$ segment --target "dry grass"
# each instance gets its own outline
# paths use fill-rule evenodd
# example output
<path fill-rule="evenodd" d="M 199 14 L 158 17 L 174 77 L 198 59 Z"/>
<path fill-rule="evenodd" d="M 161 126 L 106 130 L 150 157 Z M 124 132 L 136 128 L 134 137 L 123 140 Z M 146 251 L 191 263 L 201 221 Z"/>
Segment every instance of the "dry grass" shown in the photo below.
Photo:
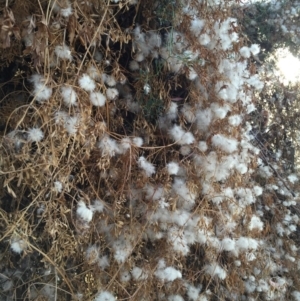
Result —
<path fill-rule="evenodd" d="M 183 203 L 171 188 L 175 177 L 168 174 L 165 165 L 172 160 L 178 162 L 187 172 L 188 191 L 196 196 L 189 220 L 196 216 L 204 217 L 196 225 L 212 234 L 229 218 L 223 212 L 230 210 L 230 201 L 217 208 L 211 201 L 214 196 L 208 194 L 202 195 L 204 176 L 191 158 L 195 155 L 207 155 L 194 146 L 189 155 L 183 155 L 179 145 L 169 138 L 168 131 L 159 127 L 158 121 L 175 102 L 181 108 L 185 102 L 195 107 L 200 100 L 206 109 L 213 102 L 223 103 L 212 86 L 222 78 L 217 69 L 219 62 L 229 54 L 225 51 L 214 52 L 199 44 L 189 30 L 190 20 L 183 19 L 179 1 L 160 3 L 157 8 L 152 2 L 137 2 L 83 1 L 77 0 L 72 3 L 73 12 L 68 18 L 58 15 L 56 5 L 65 8 L 69 1 L 32 1 L 16 0 L 1 12 L 0 61 L 9 63 L 9 70 L 16 72 L 3 80 L 0 105 L 0 188 L 0 272 L 1 300 L 93 300 L 98 291 L 109 290 L 120 300 L 166 300 L 168 295 L 185 294 L 186 289 L 181 280 L 165 283 L 154 276 L 160 258 L 164 258 L 167 266 L 172 266 L 181 271 L 184 279 L 195 286 L 202 285 L 204 291 L 211 291 L 211 300 L 229 300 L 228 292 L 244 293 L 244 281 L 251 264 L 241 255 L 241 267 L 234 266 L 235 257 L 206 244 L 194 243 L 187 257 L 172 251 L 168 239 L 150 240 L 148 236 L 161 233 L 159 222 L 149 222 L 159 207 L 148 194 L 146 187 L 153 186 L 154 194 L 161 186 L 168 197 L 170 212 L 175 212 Z M 129 69 L 129 63 L 136 54 L 132 29 L 139 23 L 147 34 L 154 30 L 164 36 L 173 31 L 185 32 L 189 49 L 198 50 L 207 63 L 185 61 L 181 72 L 171 72 L 163 58 L 146 58 L 135 72 Z M 101 107 L 95 107 L 90 102 L 89 93 L 80 88 L 77 80 L 92 67 L 100 74 L 106 73 L 116 79 L 119 98 L 107 102 Z M 175 119 L 186 131 L 192 130 L 198 141 L 205 140 L 210 151 L 214 148 L 211 141 L 213 134 L 222 133 L 239 138 L 242 125 L 233 131 L 227 127 L 225 119 L 211 123 L 209 137 L 181 115 Z M 120 143 L 124 137 L 142 137 L 144 144 L 138 147 L 133 142 L 126 153 L 116 156 L 101 152 L 97 144 L 106 135 Z M 206 23 L 206 28 L 213 28 L 214 20 L 226 20 L 231 10 L 223 11 L 195 1 L 194 6 Z M 52 88 L 52 96 L 46 102 L 39 102 L 31 92 L 30 76 L 37 73 L 44 77 L 45 85 Z M 243 218 L 238 213 L 234 216 L 239 225 L 234 235 L 271 238 L 273 219 L 281 220 L 282 207 L 278 207 L 278 215 L 270 217 L 263 233 L 249 233 L 242 225 Z M 210 179 L 215 192 L 221 192 L 224 185 L 234 188 L 249 185 L 251 181 L 250 175 L 243 176 L 235 172 L 223 182 Z M 79 201 L 91 206 L 95 199 L 102 200 L 104 211 L 95 213 L 89 224 L 79 219 L 76 212 Z M 136 265 L 150 273 L 146 281 L 133 280 L 126 282 L 119 280 L 122 271 L 131 271 Z M 224 282 L 205 274 L 205 264 L 216 261 L 226 269 L 228 276 Z M 126 242 L 124 248 L 130 248 L 128 257 L 123 263 L 114 259 L 114 241 L 121 238 Z M 77 92 L 77 105 L 68 107 L 63 102 L 60 88 L 67 85 Z M 101 256 L 107 256 L 110 263 L 108 267 L 100 268 L 92 255 L 86 256 L 86 249 L 95 244 Z M 156 167 L 156 174 L 149 178 L 140 171 L 137 160 L 142 155 Z M 199 75 L 201 84 L 210 93 L 206 99 L 195 83 L 187 79 L 190 63 Z M 60 110 L 79 120 L 74 133 L 70 135 L 62 118 L 57 115 Z M 73 57 L 72 61 L 55 58 L 56 45 L 69 45 Z M 37 142 L 27 141 L 27 131 L 34 127 L 41 128 L 45 138 Z M 97 89 L 105 94 L 110 87 L 101 77 L 95 79 Z M 20 255 L 9 249 L 15 241 L 21 242 L 26 246 Z M 270 193 L 258 199 L 260 204 L 264 198 L 269 205 L 276 204 L 276 197 Z M 255 207 L 248 206 L 244 220 L 249 221 Z M 242 105 L 232 105 L 231 114 L 242 112 Z M 257 254 L 256 264 L 263 262 L 267 253 Z M 204 216 L 212 220 L 215 228 L 208 228 Z M 31 36 L 30 46 L 24 47 L 24 38 Z M 271 274 L 266 266 L 262 267 L 267 279 Z M 146 83 L 152 88 L 148 95 L 145 91 Z M 235 46 L 237 50 L 244 43 L 241 39 Z M 4 26 L 6 18 L 10 18 L 8 28 Z M 254 155 L 250 164 L 256 166 Z M 217 155 L 221 158 L 225 154 L 219 151 Z M 58 180 L 62 187 L 58 190 Z"/>

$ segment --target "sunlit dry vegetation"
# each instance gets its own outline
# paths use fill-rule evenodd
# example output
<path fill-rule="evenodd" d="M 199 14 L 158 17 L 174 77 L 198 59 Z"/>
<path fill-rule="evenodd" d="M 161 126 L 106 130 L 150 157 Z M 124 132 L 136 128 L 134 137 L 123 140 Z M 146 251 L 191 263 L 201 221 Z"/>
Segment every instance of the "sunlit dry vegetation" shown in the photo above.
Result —
<path fill-rule="evenodd" d="M 299 239 L 297 235 L 299 220 L 297 177 L 293 172 L 283 175 L 284 165 L 270 159 L 268 146 L 259 135 L 267 117 L 259 98 L 266 88 L 255 64 L 261 49 L 260 45 L 253 43 L 242 34 L 240 24 L 231 14 L 232 1 L 173 1 L 39 0 L 16 0 L 3 3 L 0 18 L 1 97 L 0 108 L 0 259 L 0 300 L 91 300 L 102 301 L 125 300 L 166 300 L 170 301 L 193 300 L 300 300 L 299 275 Z"/>

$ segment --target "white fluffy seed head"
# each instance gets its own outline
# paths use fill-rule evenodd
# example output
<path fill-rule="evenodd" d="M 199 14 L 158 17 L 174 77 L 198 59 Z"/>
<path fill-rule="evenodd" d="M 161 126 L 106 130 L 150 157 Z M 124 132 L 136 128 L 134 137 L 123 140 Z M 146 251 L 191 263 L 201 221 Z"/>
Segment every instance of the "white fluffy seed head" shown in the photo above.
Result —
<path fill-rule="evenodd" d="M 33 83 L 34 88 L 32 93 L 35 98 L 38 102 L 43 102 L 49 100 L 52 94 L 52 88 L 46 86 L 46 82 L 44 78 L 40 75 L 39 74 L 35 74 L 31 76 L 30 81 L 32 83 Z"/>
<path fill-rule="evenodd" d="M 135 279 L 133 280 L 141 281 L 146 280 L 148 277 L 148 273 L 146 272 L 142 269 L 138 267 L 134 267 L 131 272 L 132 276 Z"/>
<path fill-rule="evenodd" d="M 131 142 L 130 138 L 126 137 L 125 137 L 121 139 L 120 143 L 121 153 L 126 153 L 131 147 Z"/>
<path fill-rule="evenodd" d="M 182 275 L 180 271 L 175 269 L 176 268 L 171 267 L 167 267 L 165 268 L 159 269 L 155 271 L 154 275 L 158 278 L 163 281 L 168 281 L 166 282 L 173 281 L 178 278 L 182 278 Z"/>
<path fill-rule="evenodd" d="M 214 146 L 219 148 L 228 153 L 231 153 L 237 150 L 238 144 L 237 140 L 227 137 L 221 134 L 217 134 L 212 137 L 212 143 Z"/>
<path fill-rule="evenodd" d="M 40 142 L 44 137 L 44 135 L 42 131 L 38 128 L 32 128 L 28 130 L 28 140 L 31 141 L 36 142 Z"/>
<path fill-rule="evenodd" d="M 176 142 L 177 143 L 181 145 L 187 144 L 191 144 L 193 143 L 195 139 L 192 133 L 190 132 L 186 132 L 178 125 L 174 125 L 172 129 L 169 131 L 171 136 Z"/>
<path fill-rule="evenodd" d="M 174 162 L 169 162 L 167 165 L 167 169 L 169 174 L 171 175 L 175 175 L 177 174 L 179 170 L 179 166 L 178 163 Z"/>
<path fill-rule="evenodd" d="M 95 298 L 94 301 L 113 301 L 117 300 L 115 298 L 110 292 L 106 291 L 104 291 L 100 292 Z"/>
<path fill-rule="evenodd" d="M 139 65 L 137 61 L 133 60 L 132 61 L 131 60 L 129 64 L 129 68 L 131 71 L 135 71 L 139 70 Z"/>
<path fill-rule="evenodd" d="M 107 84 L 110 87 L 114 87 L 116 85 L 116 81 L 114 77 L 112 75 L 102 74 L 102 78 L 103 82 Z"/>
<path fill-rule="evenodd" d="M 198 145 L 199 150 L 203 152 L 206 152 L 208 148 L 207 143 L 204 141 L 200 141 Z"/>
<path fill-rule="evenodd" d="M 106 101 L 106 99 L 105 95 L 100 92 L 91 92 L 90 95 L 90 99 L 93 105 L 96 106 L 100 106 L 98 107 L 104 106 L 104 105 Z"/>
<path fill-rule="evenodd" d="M 120 281 L 122 282 L 126 282 L 130 281 L 131 277 L 131 276 L 130 272 L 125 270 L 125 271 L 122 272 L 120 276 Z"/>
<path fill-rule="evenodd" d="M 92 66 L 88 67 L 87 72 L 90 77 L 94 80 L 96 81 L 100 81 L 102 76 L 101 75 L 99 71 L 95 66 L 91 65 Z"/>
<path fill-rule="evenodd" d="M 94 212 L 95 211 L 100 213 L 103 212 L 104 208 L 104 203 L 100 200 L 96 199 L 95 201 L 94 199 L 93 205 L 92 203 L 91 210 Z"/>
<path fill-rule="evenodd" d="M 89 75 L 85 74 L 84 74 L 80 77 L 79 82 L 79 84 L 81 88 L 88 92 L 92 92 L 95 88 L 96 86 L 94 81 Z"/>
<path fill-rule="evenodd" d="M 68 8 L 62 8 L 60 12 L 62 16 L 66 18 L 72 15 L 73 11 L 72 13 L 72 8 L 70 7 L 66 7 Z"/>
<path fill-rule="evenodd" d="M 74 135 L 76 134 L 78 129 L 79 123 L 80 120 L 78 116 L 69 116 L 63 121 L 65 121 L 64 126 L 67 131 L 70 135 Z"/>
<path fill-rule="evenodd" d="M 235 241 L 233 239 L 229 238 L 224 238 L 221 243 L 223 250 L 228 251 L 233 251 L 235 248 Z"/>
<path fill-rule="evenodd" d="M 153 174 L 155 173 L 155 168 L 153 164 L 147 161 L 145 157 L 141 156 L 138 160 L 138 164 L 140 168 L 144 170 L 147 176 L 149 177 Z"/>
<path fill-rule="evenodd" d="M 93 216 L 93 211 L 87 207 L 85 203 L 83 201 L 79 201 L 77 207 L 76 213 L 78 217 L 82 219 L 83 221 L 88 223 L 92 220 Z"/>
<path fill-rule="evenodd" d="M 249 58 L 251 54 L 250 51 L 251 50 L 247 47 L 245 46 L 243 47 L 239 50 L 239 51 L 242 57 L 243 56 L 245 58 Z"/>
<path fill-rule="evenodd" d="M 118 90 L 114 88 L 108 88 L 106 92 L 107 98 L 111 100 L 113 100 L 117 98 L 119 94 Z"/>
<path fill-rule="evenodd" d="M 250 52 L 251 51 L 253 55 L 257 55 L 260 51 L 260 46 L 257 44 L 252 44 L 250 48 Z"/>
<path fill-rule="evenodd" d="M 27 245 L 26 241 L 23 240 L 18 238 L 14 238 L 11 243 L 11 250 L 15 253 L 19 254 L 23 252 L 26 249 Z"/>
<path fill-rule="evenodd" d="M 76 93 L 72 87 L 62 87 L 61 90 L 61 94 L 63 98 L 64 103 L 68 106 L 75 105 L 76 105 L 77 98 L 77 94 Z"/>
<path fill-rule="evenodd" d="M 86 251 L 85 257 L 88 264 L 91 265 L 97 263 L 99 259 L 99 248 L 95 245 L 93 245 L 89 247 L 88 248 Z"/>
<path fill-rule="evenodd" d="M 205 266 L 206 273 L 212 276 L 216 276 L 220 279 L 223 280 L 225 279 L 227 275 L 226 271 L 222 268 L 221 267 L 221 266 L 216 263 L 213 263 Z"/>
<path fill-rule="evenodd" d="M 134 137 L 132 140 L 133 144 L 138 147 L 141 147 L 143 144 L 143 139 L 140 137 Z"/>
<path fill-rule="evenodd" d="M 61 182 L 59 181 L 55 181 L 54 184 L 54 191 L 58 193 L 62 192 L 63 186 Z"/>
<path fill-rule="evenodd" d="M 253 215 L 249 224 L 249 226 L 248 226 L 250 231 L 254 229 L 256 229 L 260 231 L 262 231 L 264 226 L 263 222 L 261 220 L 258 216 L 254 215 Z"/>
<path fill-rule="evenodd" d="M 57 45 L 55 48 L 55 53 L 58 59 L 60 59 L 72 61 L 72 55 L 69 47 L 66 45 L 60 46 L 62 45 Z"/>

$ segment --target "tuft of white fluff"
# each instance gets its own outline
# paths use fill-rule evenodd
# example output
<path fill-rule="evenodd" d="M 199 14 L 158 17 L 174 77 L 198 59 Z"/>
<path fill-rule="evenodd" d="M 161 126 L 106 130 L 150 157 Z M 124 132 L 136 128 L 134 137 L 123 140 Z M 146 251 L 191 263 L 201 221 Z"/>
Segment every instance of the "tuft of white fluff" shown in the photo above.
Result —
<path fill-rule="evenodd" d="M 174 162 L 169 162 L 167 165 L 167 169 L 169 174 L 171 175 L 175 175 L 177 174 L 179 170 L 179 166 L 178 163 Z"/>
<path fill-rule="evenodd" d="M 100 213 L 103 212 L 104 208 L 104 205 L 102 201 L 97 199 L 95 200 L 94 200 L 92 205 L 91 208 L 92 211 L 95 211 Z"/>
<path fill-rule="evenodd" d="M 192 32 L 196 37 L 199 36 L 199 35 L 204 27 L 205 23 L 205 20 L 199 19 L 195 19 L 191 21 L 191 26 L 190 28 Z"/>
<path fill-rule="evenodd" d="M 70 135 L 75 135 L 78 129 L 79 121 L 79 117 L 77 116 L 67 116 L 67 117 L 64 124 L 65 128 Z"/>
<path fill-rule="evenodd" d="M 134 267 L 131 272 L 133 279 L 138 281 L 142 281 L 147 279 L 148 277 L 148 273 L 146 272 L 142 269 L 138 267 Z"/>
<path fill-rule="evenodd" d="M 122 154 L 123 152 L 123 154 L 127 152 L 131 147 L 131 142 L 130 138 L 126 137 L 125 137 L 121 139 L 120 144 L 120 150 Z"/>
<path fill-rule="evenodd" d="M 160 48 L 162 43 L 162 40 L 161 35 L 158 34 L 154 32 L 150 32 L 146 37 L 147 45 L 152 49 L 156 48 Z"/>
<path fill-rule="evenodd" d="M 68 17 L 72 14 L 72 9 L 71 4 L 69 0 L 64 1 L 63 6 L 63 8 L 61 4 L 56 3 L 55 2 L 53 6 L 53 10 L 55 13 L 59 13 L 62 16 L 67 18 Z"/>
<path fill-rule="evenodd" d="M 251 249 L 256 250 L 258 247 L 259 243 L 254 239 L 246 237 L 241 237 L 236 241 L 236 245 L 237 249 L 242 250 L 246 250 Z"/>
<path fill-rule="evenodd" d="M 229 138 L 221 134 L 216 134 L 218 135 L 214 135 L 212 139 L 212 143 L 214 146 L 219 148 L 228 153 L 231 153 L 237 150 L 238 143 L 237 140 Z"/>
<path fill-rule="evenodd" d="M 221 266 L 216 263 L 211 263 L 213 264 L 206 265 L 205 268 L 206 273 L 212 276 L 216 276 L 220 279 L 223 280 L 225 279 L 227 275 L 226 271 L 222 268 L 221 267 Z"/>
<path fill-rule="evenodd" d="M 231 251 L 235 249 L 235 241 L 233 239 L 229 238 L 224 238 L 221 242 L 222 249 L 226 251 Z"/>
<path fill-rule="evenodd" d="M 104 135 L 98 144 L 98 149 L 99 147 L 102 151 L 102 155 L 111 157 L 116 155 L 117 153 L 118 155 L 121 151 L 119 146 L 116 141 L 116 140 L 110 138 L 109 136 L 105 135 Z"/>
<path fill-rule="evenodd" d="M 196 117 L 195 114 L 194 109 L 189 105 L 185 103 L 182 108 L 181 111 L 184 117 L 187 122 L 192 123 L 194 122 Z"/>
<path fill-rule="evenodd" d="M 139 65 L 137 61 L 133 60 L 132 61 L 131 60 L 129 64 L 129 68 L 131 71 L 135 71 L 139 70 Z"/>
<path fill-rule="evenodd" d="M 220 105 L 216 103 L 212 103 L 210 107 L 211 107 L 211 109 L 214 114 L 214 118 L 217 119 L 223 119 L 225 118 L 227 114 L 230 109 L 231 108 L 227 105 L 221 106 Z"/>
<path fill-rule="evenodd" d="M 175 269 L 176 268 L 170 267 L 166 267 L 168 268 L 159 269 L 155 271 L 154 275 L 158 278 L 163 281 L 173 281 L 178 278 L 182 278 L 182 275 L 180 271 Z"/>
<path fill-rule="evenodd" d="M 250 47 L 250 51 L 251 51 L 253 55 L 257 55 L 260 51 L 260 46 L 257 44 L 252 44 Z"/>
<path fill-rule="evenodd" d="M 73 11 L 72 13 L 72 7 L 70 6 L 66 8 L 61 8 L 60 12 L 62 16 L 66 18 L 72 15 Z"/>
<path fill-rule="evenodd" d="M 90 95 L 90 99 L 91 103 L 95 106 L 100 106 L 98 107 L 104 106 L 105 102 L 106 102 L 106 98 L 105 95 L 100 92 L 91 92 Z"/>
<path fill-rule="evenodd" d="M 108 75 L 104 73 L 103 75 L 102 73 L 102 78 L 103 82 L 107 84 L 110 87 L 112 87 L 116 85 L 116 81 L 114 77 L 112 75 Z"/>
<path fill-rule="evenodd" d="M 191 144 L 193 143 L 195 139 L 192 133 L 188 132 L 186 132 L 178 125 L 174 125 L 172 129 L 169 132 L 171 136 L 176 142 L 177 143 L 181 145 L 187 144 Z"/>
<path fill-rule="evenodd" d="M 175 103 L 173 102 L 171 103 L 166 115 L 170 120 L 174 120 L 178 115 L 178 105 Z"/>
<path fill-rule="evenodd" d="M 200 110 L 196 112 L 196 116 L 197 126 L 200 131 L 206 131 L 208 128 L 212 120 L 212 110 L 209 108 L 208 108 L 204 110 Z"/>
<path fill-rule="evenodd" d="M 112 243 L 112 247 L 114 251 L 114 256 L 115 260 L 119 263 L 124 263 L 131 253 L 133 248 L 132 247 L 131 243 L 123 237 L 122 237 Z"/>
<path fill-rule="evenodd" d="M 45 80 L 42 76 L 38 74 L 34 74 L 30 79 L 30 82 L 32 82 L 34 87 L 32 94 L 34 95 L 35 99 L 39 102 L 43 102 L 47 100 L 51 97 L 52 93 L 52 88 L 46 86 Z"/>
<path fill-rule="evenodd" d="M 256 289 L 259 292 L 268 292 L 270 288 L 268 284 L 265 280 L 261 279 L 258 281 L 258 285 Z M 300 299 L 298 300 L 300 301 Z"/>
<path fill-rule="evenodd" d="M 208 148 L 207 143 L 204 141 L 200 141 L 198 145 L 199 150 L 203 152 L 206 152 Z"/>
<path fill-rule="evenodd" d="M 95 244 L 93 245 L 88 247 L 86 251 L 85 257 L 88 264 L 91 265 L 96 263 L 99 259 L 99 249 Z"/>
<path fill-rule="evenodd" d="M 262 195 L 263 191 L 262 187 L 256 185 L 256 186 L 253 187 L 253 189 L 255 196 L 259 196 Z"/>
<path fill-rule="evenodd" d="M 183 237 L 180 229 L 174 226 L 170 228 L 168 232 L 168 242 L 171 244 L 174 251 L 182 255 L 186 255 L 188 254 L 190 250 L 187 242 L 184 237 Z"/>
<path fill-rule="evenodd" d="M 26 240 L 25 242 L 24 240 L 15 238 L 16 239 L 13 239 L 10 246 L 12 251 L 15 253 L 19 254 L 23 252 L 24 248 L 25 250 L 27 246 Z"/>
<path fill-rule="evenodd" d="M 145 188 L 146 196 L 145 196 L 147 200 L 152 199 L 150 200 L 156 201 L 162 199 L 163 199 L 164 191 L 163 187 L 162 186 L 158 186 L 146 185 Z"/>
<path fill-rule="evenodd" d="M 130 275 L 129 271 L 124 270 L 126 271 L 121 272 L 120 279 L 121 282 L 126 282 L 130 281 L 131 277 L 131 273 Z"/>
<path fill-rule="evenodd" d="M 190 192 L 184 180 L 176 177 L 174 180 L 174 182 L 172 188 L 174 191 L 176 193 L 183 199 L 186 201 L 184 205 L 185 205 L 186 209 L 187 207 L 191 207 L 194 205 L 196 196 L 194 193 Z"/>
<path fill-rule="evenodd" d="M 250 276 L 248 280 L 244 282 L 245 290 L 248 294 L 249 292 L 249 294 L 254 292 L 256 288 L 256 285 L 255 280 L 253 280 L 251 276 Z"/>
<path fill-rule="evenodd" d="M 211 40 L 210 36 L 206 33 L 205 33 L 201 35 L 200 35 L 199 39 L 198 39 L 201 45 L 205 45 L 204 46 L 209 44 L 211 41 Z"/>
<path fill-rule="evenodd" d="M 72 61 L 72 55 L 69 47 L 66 45 L 60 46 L 62 45 L 58 45 L 55 47 L 55 51 L 54 51 L 57 57 L 57 58 L 61 59 L 65 59 L 71 61 Z"/>
<path fill-rule="evenodd" d="M 259 76 L 258 74 L 254 74 L 256 75 L 252 75 L 248 80 L 247 78 L 247 82 L 257 90 L 261 90 L 264 86 L 264 84 L 261 80 L 260 82 Z"/>
<path fill-rule="evenodd" d="M 188 73 L 187 75 L 188 79 L 192 81 L 196 79 L 198 76 L 197 72 L 193 69 L 195 68 L 189 67 L 188 69 Z"/>
<path fill-rule="evenodd" d="M 179 295 L 172 295 L 168 297 L 168 301 L 184 301 L 183 297 Z"/>
<path fill-rule="evenodd" d="M 249 114 L 254 111 L 256 110 L 256 108 L 254 104 L 251 104 L 247 105 L 247 111 L 246 109 L 247 114 Z"/>
<path fill-rule="evenodd" d="M 38 128 L 32 128 L 28 130 L 28 140 L 31 141 L 36 142 L 40 142 L 44 137 L 44 135 L 42 131 Z"/>
<path fill-rule="evenodd" d="M 239 115 L 233 115 L 231 116 L 230 116 L 228 120 L 230 125 L 235 126 L 241 125 L 240 124 L 242 121 L 242 117 Z"/>
<path fill-rule="evenodd" d="M 298 291 L 293 291 L 291 295 L 293 296 L 295 301 L 300 301 L 300 292 Z"/>
<path fill-rule="evenodd" d="M 61 90 L 61 94 L 63 98 L 64 103 L 68 106 L 75 105 L 76 105 L 77 98 L 77 94 L 76 93 L 72 87 L 62 87 Z"/>
<path fill-rule="evenodd" d="M 250 56 L 251 55 L 250 50 L 247 46 L 243 46 L 239 51 L 242 57 L 243 56 L 245 58 L 249 58 Z"/>
<path fill-rule="evenodd" d="M 146 160 L 145 157 L 141 156 L 138 160 L 138 164 L 140 168 L 144 170 L 147 176 L 149 177 L 153 174 L 155 173 L 155 169 L 154 165 Z"/>
<path fill-rule="evenodd" d="M 106 291 L 104 291 L 100 292 L 95 298 L 94 301 L 113 301 L 117 300 L 115 298 L 110 292 Z"/>
<path fill-rule="evenodd" d="M 62 192 L 63 186 L 61 182 L 59 181 L 55 181 L 54 184 L 54 190 L 58 193 Z"/>
<path fill-rule="evenodd" d="M 108 99 L 113 100 L 117 98 L 119 94 L 118 90 L 115 88 L 108 88 L 106 91 L 106 95 Z"/>
<path fill-rule="evenodd" d="M 179 151 L 181 155 L 186 156 L 190 154 L 192 150 L 190 149 L 192 148 L 187 145 L 182 145 L 184 146 L 181 146 Z"/>
<path fill-rule="evenodd" d="M 108 255 L 107 257 L 106 255 L 101 257 L 98 260 L 98 266 L 99 266 L 101 270 L 105 270 L 106 268 L 110 266 Z"/>
<path fill-rule="evenodd" d="M 132 140 L 133 144 L 138 147 L 141 147 L 143 144 L 143 139 L 140 137 L 134 137 Z"/>
<path fill-rule="evenodd" d="M 259 217 L 255 215 L 253 215 L 249 224 L 249 229 L 250 231 L 254 229 L 258 229 L 260 231 L 264 230 L 263 229 L 264 224 L 263 223 Z"/>
<path fill-rule="evenodd" d="M 196 287 L 192 285 L 187 285 L 187 294 L 189 299 L 195 301 L 197 301 L 199 296 L 200 291 L 201 289 Z"/>
<path fill-rule="evenodd" d="M 77 205 L 77 209 L 76 212 L 77 216 L 83 220 L 83 221 L 88 223 L 92 220 L 93 216 L 93 211 L 89 208 L 86 205 L 83 201 L 79 201 Z"/>
<path fill-rule="evenodd" d="M 83 74 L 80 78 L 79 80 L 79 84 L 81 88 L 88 92 L 92 92 L 96 87 L 94 80 L 87 74 Z"/>
<path fill-rule="evenodd" d="M 88 67 L 87 72 L 90 77 L 94 80 L 96 81 L 100 81 L 102 77 L 99 71 L 100 70 L 96 68 L 96 67 L 92 65 Z"/>
<path fill-rule="evenodd" d="M 290 183 L 291 182 L 292 184 L 296 184 L 294 183 L 298 181 L 298 178 L 295 174 L 291 174 L 287 177 Z"/>

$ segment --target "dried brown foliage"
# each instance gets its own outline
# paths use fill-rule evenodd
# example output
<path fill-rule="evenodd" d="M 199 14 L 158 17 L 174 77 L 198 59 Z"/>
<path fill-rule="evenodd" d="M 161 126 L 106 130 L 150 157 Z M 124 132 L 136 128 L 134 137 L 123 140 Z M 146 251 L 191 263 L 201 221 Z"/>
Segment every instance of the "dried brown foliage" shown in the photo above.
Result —
<path fill-rule="evenodd" d="M 47 300 L 46 296 L 54 296 L 52 300 L 93 300 L 99 290 L 109 290 L 120 300 L 157 300 L 176 293 L 184 295 L 186 289 L 176 280 L 166 284 L 153 276 L 161 256 L 165 259 L 166 265 L 175 267 L 192 283 L 201 284 L 223 300 L 228 300 L 227 291 L 243 293 L 243 274 L 250 268 L 243 262 L 240 268 L 234 267 L 234 259 L 224 251 L 218 253 L 215 248 L 195 243 L 186 257 L 170 252 L 169 241 L 162 239 L 152 242 L 146 236 L 160 234 L 158 224 L 149 224 L 148 216 L 154 214 L 158 205 L 144 187 L 153 187 L 154 193 L 161 188 L 170 196 L 168 202 L 173 213 L 181 204 L 182 200 L 172 192 L 173 177 L 167 173 L 165 166 L 172 159 L 186 168 L 189 180 L 186 184 L 190 193 L 197 196 L 190 219 L 197 214 L 203 217 L 197 225 L 208 231 L 204 215 L 208 216 L 217 227 L 225 217 L 221 210 L 228 210 L 229 204 L 222 204 L 218 210 L 211 207 L 211 195 L 202 195 L 202 187 L 199 178 L 205 177 L 193 163 L 190 156 L 203 153 L 195 146 L 187 156 L 169 137 L 167 130 L 163 130 L 155 123 L 175 102 L 180 108 L 185 102 L 195 106 L 201 100 L 205 109 L 213 101 L 223 104 L 214 89 L 210 89 L 221 77 L 217 70 L 219 61 L 227 56 L 226 51 L 214 53 L 198 43 L 189 30 L 190 20 L 182 18 L 179 1 L 158 11 L 157 3 L 139 1 L 134 5 L 129 1 L 120 2 L 75 0 L 72 4 L 72 14 L 65 18 L 61 13 L 68 5 L 69 1 L 30 1 L 16 0 L 0 12 L 0 54 L 2 70 L 13 71 L 3 78 L 0 106 L 0 139 L 0 221 L 1 271 L 9 272 L 14 290 L 5 289 L 0 298 L 31 300 Z M 133 31 L 137 24 L 141 24 L 144 32 L 158 31 L 164 36 L 176 30 L 184 32 L 190 49 L 199 50 L 208 65 L 192 62 L 196 73 L 201 74 L 201 84 L 210 94 L 206 97 L 199 92 L 199 87 L 185 76 L 190 72 L 188 61 L 180 72 L 169 72 L 171 67 L 154 58 L 146 58 L 139 66 L 139 70 L 130 70 L 129 63 L 139 50 L 134 48 Z M 97 89 L 105 94 L 110 86 L 100 75 L 104 73 L 115 78 L 119 96 L 98 107 L 92 105 L 89 94 L 77 84 L 82 74 L 94 72 Z M 102 151 L 97 145 L 105 135 L 120 144 L 123 138 L 142 137 L 145 144 L 138 146 L 131 142 L 127 152 L 117 157 Z M 230 13 L 193 1 L 195 7 L 207 21 L 205 26 L 212 27 L 213 21 L 226 19 Z M 104 207 L 103 212 L 95 212 L 92 221 L 88 224 L 77 216 L 78 204 L 82 201 L 89 207 L 95 200 L 101 200 Z M 37 94 L 32 95 L 33 84 L 30 80 L 32 74 L 42 74 L 44 86 L 52 88 L 52 94 L 47 101 L 39 101 Z M 206 262 L 217 262 L 230 271 L 224 283 L 204 273 Z M 225 184 L 234 188 L 250 183 L 248 176 L 233 174 L 223 183 L 216 181 L 212 184 L 217 193 Z M 119 280 L 123 271 L 130 271 L 136 266 L 151 272 L 145 281 L 134 280 L 127 282 Z M 198 140 L 205 140 L 210 151 L 212 136 L 197 130 L 197 126 L 181 117 L 176 121 L 186 130 L 193 130 Z M 213 134 L 220 132 L 240 139 L 240 129 L 231 132 L 224 120 L 217 120 L 209 128 Z M 143 155 L 156 166 L 156 174 L 149 178 L 139 170 L 137 159 Z M 122 263 L 114 259 L 114 243 L 121 237 L 130 256 Z M 61 90 L 63 86 L 72 87 L 77 94 L 77 105 L 68 106 L 64 103 Z M 28 140 L 28 129 L 36 127 L 42 130 L 44 138 L 37 142 Z M 56 47 L 65 45 L 70 49 L 72 60 L 57 58 Z M 15 241 L 26 245 L 22 254 L 13 253 L 9 248 Z M 109 258 L 110 266 L 103 268 L 96 264 L 98 253 Z M 74 121 L 73 133 L 69 131 L 62 111 Z M 274 195 L 263 195 L 270 207 L 274 200 Z M 254 209 L 249 206 L 244 220 L 249 221 Z M 232 114 L 239 114 L 241 106 L 232 106 Z M 145 93 L 145 83 L 152 87 L 151 94 Z M 246 234 L 241 224 L 236 233 Z M 168 21 L 162 25 L 157 13 Z M 262 233 L 252 233 L 253 238 L 260 237 Z M 86 254 L 90 246 L 95 246 L 91 253 Z M 236 220 L 242 221 L 237 212 Z M 268 235 L 269 231 L 267 226 L 264 235 Z M 232 32 L 240 30 L 232 26 Z M 234 47 L 242 45 L 242 39 Z M 132 103 L 138 104 L 136 111 Z M 217 155 L 222 158 L 221 150 Z"/>

